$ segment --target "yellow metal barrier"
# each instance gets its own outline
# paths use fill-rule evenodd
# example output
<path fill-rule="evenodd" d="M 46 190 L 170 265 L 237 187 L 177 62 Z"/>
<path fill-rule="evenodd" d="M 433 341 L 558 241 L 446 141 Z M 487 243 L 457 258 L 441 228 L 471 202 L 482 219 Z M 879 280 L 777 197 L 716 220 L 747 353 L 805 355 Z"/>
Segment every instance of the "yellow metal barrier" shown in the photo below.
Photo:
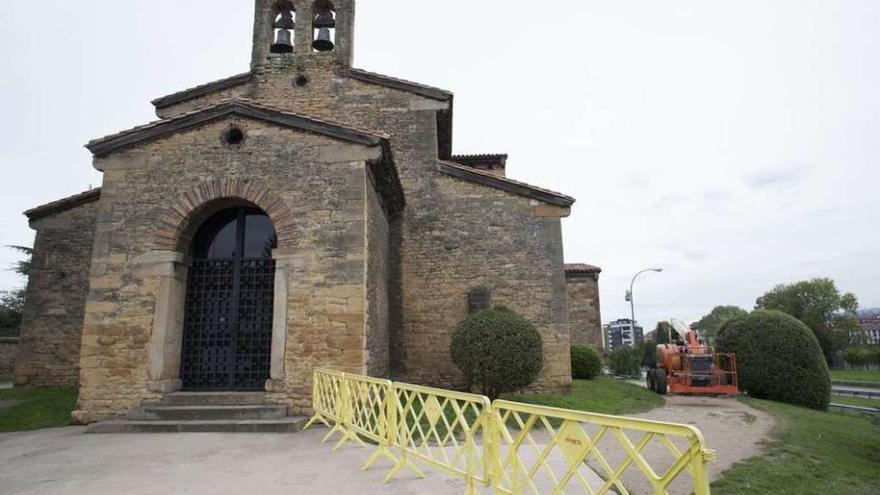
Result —
<path fill-rule="evenodd" d="M 477 484 L 489 485 L 491 481 L 488 443 L 490 430 L 489 426 L 491 405 L 489 399 L 483 396 L 405 384 L 394 383 L 394 410 L 396 414 L 390 422 L 396 425 L 396 437 L 392 440 L 399 450 L 399 460 L 386 479 L 390 482 L 412 457 L 438 470 L 464 478 L 467 485 L 467 494 L 475 494 Z"/>
<path fill-rule="evenodd" d="M 337 433 L 341 433 L 341 438 L 334 448 L 336 450 L 347 441 L 354 441 L 360 444 L 365 445 L 361 439 L 346 427 L 346 417 L 350 422 L 351 412 L 351 403 L 349 389 L 350 384 L 344 373 L 330 370 L 316 369 L 313 375 L 313 390 L 312 394 L 314 414 L 304 428 L 304 431 L 319 421 L 331 429 L 321 441 L 326 442 Z"/>
<path fill-rule="evenodd" d="M 706 464 L 715 453 L 707 449 L 701 432 L 691 426 L 574 411 L 503 401 L 490 402 L 486 397 L 325 370 L 315 370 L 313 399 L 315 414 L 305 428 L 320 422 L 332 428 L 323 441 L 340 432 L 341 436 L 334 450 L 350 440 L 367 447 L 362 437 L 378 447 L 365 465 L 366 470 L 383 456 L 395 464 L 385 481 L 393 480 L 404 467 L 424 477 L 414 460 L 465 480 L 468 494 L 476 494 L 478 485 L 491 486 L 496 493 L 518 495 L 528 492 L 535 495 L 573 493 L 629 495 L 630 491 L 666 494 L 673 483 L 698 495 L 710 495 Z"/>
<path fill-rule="evenodd" d="M 497 400 L 493 404 L 493 485 L 497 493 L 510 494 L 532 493 L 537 494 L 580 493 L 597 494 L 614 493 L 625 495 L 630 493 L 627 487 L 643 487 L 640 491 L 666 495 L 671 484 L 684 472 L 689 473 L 693 485 L 689 488 L 697 495 L 710 494 L 706 463 L 715 454 L 706 448 L 701 432 L 691 426 L 588 413 Z"/>

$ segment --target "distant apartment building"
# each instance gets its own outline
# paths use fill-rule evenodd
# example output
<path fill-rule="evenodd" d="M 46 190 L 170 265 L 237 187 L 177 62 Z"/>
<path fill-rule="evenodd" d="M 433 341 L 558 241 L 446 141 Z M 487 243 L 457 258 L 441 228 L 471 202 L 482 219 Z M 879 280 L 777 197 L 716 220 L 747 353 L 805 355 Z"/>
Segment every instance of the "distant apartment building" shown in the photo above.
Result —
<path fill-rule="evenodd" d="M 623 346 L 635 347 L 644 343 L 644 332 L 642 327 L 632 320 L 628 319 L 620 319 L 604 325 L 604 334 L 605 348 L 610 351 Z"/>
<path fill-rule="evenodd" d="M 868 343 L 874 345 L 880 345 L 880 315 L 876 315 L 872 317 L 860 319 L 860 323 L 867 333 Z"/>

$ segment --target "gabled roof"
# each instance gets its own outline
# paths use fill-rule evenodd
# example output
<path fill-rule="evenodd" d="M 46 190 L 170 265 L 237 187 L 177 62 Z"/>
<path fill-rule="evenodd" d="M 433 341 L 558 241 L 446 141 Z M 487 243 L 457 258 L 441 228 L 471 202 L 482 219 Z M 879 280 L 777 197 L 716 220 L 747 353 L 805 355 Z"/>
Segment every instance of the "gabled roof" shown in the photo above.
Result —
<path fill-rule="evenodd" d="M 452 155 L 453 96 L 451 92 L 430 86 L 359 69 L 348 69 L 347 74 L 354 79 L 361 81 L 407 92 L 431 99 L 449 102 L 449 110 L 437 111 L 438 127 L 438 144 L 441 158 L 446 159 Z M 215 92 L 245 84 L 253 80 L 255 75 L 252 71 L 204 84 L 155 99 L 152 103 L 158 110 Z"/>
<path fill-rule="evenodd" d="M 483 185 L 560 207 L 570 207 L 575 203 L 575 199 L 567 195 L 533 186 L 528 184 L 474 169 L 460 164 L 443 161 L 438 161 L 438 170 L 444 174 L 458 179 Z"/>
<path fill-rule="evenodd" d="M 474 168 L 483 169 L 494 169 L 498 168 L 502 169 L 506 169 L 506 162 L 509 156 L 506 154 L 477 154 L 475 155 L 454 155 L 448 159 L 449 161 Z"/>
<path fill-rule="evenodd" d="M 387 146 L 387 136 L 358 129 L 352 127 L 282 110 L 243 99 L 230 99 L 214 105 L 167 119 L 157 121 L 91 141 L 86 146 L 95 156 L 105 156 L 116 151 L 148 141 L 156 139 L 232 115 L 238 115 L 273 123 L 280 126 L 288 127 L 368 146 Z"/>
<path fill-rule="evenodd" d="M 229 77 L 204 84 L 155 99 L 151 103 L 158 109 L 164 108 L 225 89 L 237 86 L 248 82 L 252 80 L 254 76 L 252 72 L 246 72 Z"/>
<path fill-rule="evenodd" d="M 86 204 L 100 200 L 101 188 L 96 188 L 78 194 L 42 205 L 26 211 L 23 214 L 28 217 L 29 221 L 33 221 L 42 218 Z"/>
<path fill-rule="evenodd" d="M 431 99 L 442 101 L 450 101 L 453 97 L 453 93 L 449 91 L 434 87 L 364 70 L 352 68 L 348 70 L 348 74 L 353 78 L 358 80 L 408 92 Z"/>
<path fill-rule="evenodd" d="M 591 274 L 598 274 L 602 272 L 602 269 L 596 266 L 587 264 L 579 263 L 581 264 L 565 264 L 564 267 L 566 275 L 572 276 L 570 275 Z"/>

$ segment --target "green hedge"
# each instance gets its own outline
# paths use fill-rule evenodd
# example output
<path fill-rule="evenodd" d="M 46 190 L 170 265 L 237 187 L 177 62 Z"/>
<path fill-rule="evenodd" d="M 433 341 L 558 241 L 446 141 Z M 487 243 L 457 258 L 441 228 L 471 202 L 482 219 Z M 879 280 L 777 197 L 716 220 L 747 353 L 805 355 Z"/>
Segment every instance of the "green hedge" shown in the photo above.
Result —
<path fill-rule="evenodd" d="M 601 375 L 603 363 L 601 355 L 592 347 L 575 345 L 570 348 L 571 359 L 572 377 L 575 379 L 589 380 Z"/>
<path fill-rule="evenodd" d="M 499 306 L 491 309 L 474 313 L 461 322 L 452 340 L 451 353 L 453 361 L 464 373 L 472 383 L 480 387 L 483 394 L 494 400 L 503 393 L 516 391 L 529 385 L 538 377 L 543 365 L 543 345 L 541 337 L 533 324 L 507 308 Z"/>
<path fill-rule="evenodd" d="M 724 323 L 717 336 L 716 347 L 719 352 L 736 352 L 740 388 L 753 397 L 800 405 L 820 410 L 827 410 L 830 400 L 830 374 L 819 343 L 811 330 L 803 323 L 791 316 L 781 312 L 758 310 L 748 315 L 734 318 Z"/>

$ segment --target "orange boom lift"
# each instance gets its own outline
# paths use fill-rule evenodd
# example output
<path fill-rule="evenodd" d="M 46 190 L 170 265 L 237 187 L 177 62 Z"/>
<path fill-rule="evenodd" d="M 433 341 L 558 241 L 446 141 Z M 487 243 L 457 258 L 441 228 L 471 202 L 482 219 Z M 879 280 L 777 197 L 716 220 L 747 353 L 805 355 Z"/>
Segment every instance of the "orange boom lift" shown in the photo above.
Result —
<path fill-rule="evenodd" d="M 672 320 L 672 325 L 678 335 L 677 343 L 659 344 L 656 350 L 657 368 L 647 371 L 647 387 L 664 396 L 668 390 L 675 394 L 694 395 L 735 395 L 739 394 L 735 354 L 715 353 L 712 347 L 704 345 L 698 338 L 697 331 L 689 328 L 679 321 Z"/>

